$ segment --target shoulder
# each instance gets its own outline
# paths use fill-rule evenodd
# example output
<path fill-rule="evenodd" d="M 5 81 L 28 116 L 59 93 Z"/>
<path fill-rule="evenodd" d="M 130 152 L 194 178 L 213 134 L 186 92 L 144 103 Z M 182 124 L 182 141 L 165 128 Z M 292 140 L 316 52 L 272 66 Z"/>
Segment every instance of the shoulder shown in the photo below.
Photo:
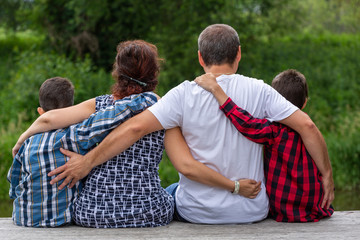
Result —
<path fill-rule="evenodd" d="M 101 95 L 96 97 L 95 100 L 95 110 L 97 111 L 110 105 L 113 105 L 115 101 L 114 100 L 113 96 L 109 94 L 105 94 L 107 95 Z"/>
<path fill-rule="evenodd" d="M 249 96 L 253 94 L 257 95 L 266 94 L 271 88 L 271 86 L 270 86 L 262 80 L 238 74 L 235 74 L 228 77 L 230 79 L 226 79 L 226 81 L 229 80 L 229 86 L 227 87 L 233 88 L 235 92 L 241 91 L 244 95 L 246 92 L 246 95 L 250 94 Z"/>
<path fill-rule="evenodd" d="M 144 93 L 134 94 L 115 101 L 118 104 L 125 103 L 129 103 L 140 104 L 145 102 L 151 105 L 155 104 L 158 100 L 158 95 L 153 92 L 142 92 Z"/>
<path fill-rule="evenodd" d="M 163 98 L 175 98 L 179 97 L 182 98 L 187 94 L 194 94 L 194 92 L 192 91 L 197 90 L 201 91 L 204 90 L 193 81 L 186 80 L 181 83 L 168 91 L 164 96 Z"/>
<path fill-rule="evenodd" d="M 234 74 L 234 79 L 235 77 L 236 81 L 240 81 L 251 84 L 260 85 L 269 85 L 267 84 L 263 81 L 263 80 L 251 77 L 246 76 L 239 74 Z"/>

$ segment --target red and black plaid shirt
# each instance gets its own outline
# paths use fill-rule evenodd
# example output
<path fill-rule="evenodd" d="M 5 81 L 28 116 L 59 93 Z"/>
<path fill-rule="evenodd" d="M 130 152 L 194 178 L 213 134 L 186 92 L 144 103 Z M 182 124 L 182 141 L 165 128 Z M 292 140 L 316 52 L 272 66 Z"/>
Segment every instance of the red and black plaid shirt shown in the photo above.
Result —
<path fill-rule="evenodd" d="M 266 181 L 266 190 L 269 198 L 270 206 L 270 210 L 269 215 L 277 221 L 288 222 L 315 222 L 322 218 L 331 216 L 335 210 L 332 207 L 328 210 L 321 208 L 324 193 L 320 173 L 311 157 L 307 151 L 298 133 L 290 128 L 279 123 L 273 123 L 265 119 L 259 119 L 255 118 L 246 111 L 240 108 L 229 98 L 220 108 L 232 122 L 237 129 L 241 133 L 250 140 L 257 143 L 264 144 L 264 166 Z"/>

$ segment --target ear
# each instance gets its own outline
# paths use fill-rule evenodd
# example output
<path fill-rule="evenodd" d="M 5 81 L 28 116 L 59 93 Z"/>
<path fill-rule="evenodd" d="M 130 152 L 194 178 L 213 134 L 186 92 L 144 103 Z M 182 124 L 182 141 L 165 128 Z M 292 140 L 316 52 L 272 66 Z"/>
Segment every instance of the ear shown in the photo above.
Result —
<path fill-rule="evenodd" d="M 238 62 L 240 62 L 241 58 L 241 46 L 239 46 L 236 58 L 237 63 Z"/>
<path fill-rule="evenodd" d="M 39 114 L 40 115 L 44 114 L 46 112 L 42 109 L 44 108 L 39 107 L 38 106 L 37 111 Z"/>
<path fill-rule="evenodd" d="M 301 109 L 301 110 L 305 108 L 306 104 L 307 104 L 308 98 L 306 98 L 304 103 Z"/>
<path fill-rule="evenodd" d="M 198 59 L 200 64 L 203 68 L 206 67 L 206 66 L 203 59 L 201 54 L 199 50 L 198 51 Z"/>

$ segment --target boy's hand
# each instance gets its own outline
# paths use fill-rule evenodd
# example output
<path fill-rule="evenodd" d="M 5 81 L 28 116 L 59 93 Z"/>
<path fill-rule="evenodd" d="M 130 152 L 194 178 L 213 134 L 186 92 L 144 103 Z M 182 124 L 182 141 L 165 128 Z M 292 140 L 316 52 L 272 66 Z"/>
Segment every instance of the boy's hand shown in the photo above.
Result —
<path fill-rule="evenodd" d="M 200 76 L 195 79 L 195 82 L 204 89 L 212 93 L 220 105 L 223 105 L 226 101 L 229 98 L 217 82 L 216 79 L 215 75 L 212 73 L 207 73 Z"/>
<path fill-rule="evenodd" d="M 239 180 L 240 186 L 239 194 L 243 196 L 251 199 L 256 198 L 256 197 L 261 190 L 261 181 L 257 182 L 255 180 L 247 179 L 241 179 L 243 180 Z"/>
<path fill-rule="evenodd" d="M 218 83 L 217 83 L 215 75 L 211 73 L 207 73 L 198 77 L 194 80 L 197 84 L 206 90 L 212 93 L 219 87 Z"/>

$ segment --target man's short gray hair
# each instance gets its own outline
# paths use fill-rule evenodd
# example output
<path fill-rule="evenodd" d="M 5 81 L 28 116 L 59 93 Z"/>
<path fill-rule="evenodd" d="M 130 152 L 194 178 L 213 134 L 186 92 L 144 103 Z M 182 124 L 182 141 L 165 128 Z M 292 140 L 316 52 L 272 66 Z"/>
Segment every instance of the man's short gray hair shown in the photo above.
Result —
<path fill-rule="evenodd" d="M 240 41 L 237 32 L 231 26 L 224 24 L 213 24 L 204 29 L 200 35 L 198 39 L 198 47 L 203 59 L 206 66 L 218 65 L 227 64 L 231 64 L 235 61 L 238 51 L 240 45 Z"/>

